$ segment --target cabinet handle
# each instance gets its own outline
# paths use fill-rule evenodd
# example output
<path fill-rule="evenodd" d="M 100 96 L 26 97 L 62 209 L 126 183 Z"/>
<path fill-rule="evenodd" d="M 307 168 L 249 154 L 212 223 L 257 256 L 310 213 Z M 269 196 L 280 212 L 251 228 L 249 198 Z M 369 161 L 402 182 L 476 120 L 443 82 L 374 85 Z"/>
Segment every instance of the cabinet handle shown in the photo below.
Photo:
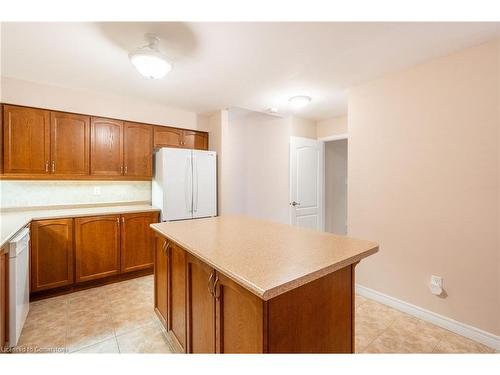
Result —
<path fill-rule="evenodd" d="M 163 245 L 163 249 L 164 253 L 168 256 L 168 250 L 170 246 L 170 245 L 169 241 L 165 241 Z"/>
<path fill-rule="evenodd" d="M 120 219 L 121 218 L 117 217 L 117 221 L 116 219 L 118 226 L 120 223 Z"/>
<path fill-rule="evenodd" d="M 218 300 L 219 300 L 220 295 L 219 294 L 217 291 L 217 287 L 219 280 L 219 279 L 217 276 L 216 278 L 213 285 L 213 295 L 217 301 Z"/>
<path fill-rule="evenodd" d="M 209 280 L 208 278 L 208 290 L 211 295 L 214 296 L 214 293 L 212 288 L 212 284 L 211 282 L 214 276 L 215 270 L 210 274 Z"/>
<path fill-rule="evenodd" d="M 49 161 L 46 161 L 45 164 L 45 172 L 48 172 L 49 170 Z"/>
<path fill-rule="evenodd" d="M 52 168 L 52 173 L 56 172 L 55 171 L 55 161 L 52 161 L 52 166 L 51 170 Z"/>
<path fill-rule="evenodd" d="M 128 168 L 129 167 L 125 166 L 124 173 L 127 174 L 128 172 Z"/>
<path fill-rule="evenodd" d="M 121 164 L 120 169 L 120 173 L 123 174 L 123 167 Z"/>
<path fill-rule="evenodd" d="M 122 223 L 124 223 L 124 218 L 123 215 L 121 221 L 122 219 Z"/>

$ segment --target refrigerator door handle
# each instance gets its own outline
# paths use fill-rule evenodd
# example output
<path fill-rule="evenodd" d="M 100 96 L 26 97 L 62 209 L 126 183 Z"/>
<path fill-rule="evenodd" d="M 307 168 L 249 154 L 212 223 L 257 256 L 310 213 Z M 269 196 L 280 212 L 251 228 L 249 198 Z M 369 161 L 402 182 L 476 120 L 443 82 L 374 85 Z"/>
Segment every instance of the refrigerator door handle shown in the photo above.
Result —
<path fill-rule="evenodd" d="M 198 168 L 197 159 L 195 155 L 193 153 L 193 210 L 196 214 L 198 207 Z"/>
<path fill-rule="evenodd" d="M 191 213 L 193 212 L 192 201 L 192 172 L 191 157 L 187 157 L 189 158 L 186 158 L 185 171 L 185 200 L 186 208 L 187 212 Z"/>

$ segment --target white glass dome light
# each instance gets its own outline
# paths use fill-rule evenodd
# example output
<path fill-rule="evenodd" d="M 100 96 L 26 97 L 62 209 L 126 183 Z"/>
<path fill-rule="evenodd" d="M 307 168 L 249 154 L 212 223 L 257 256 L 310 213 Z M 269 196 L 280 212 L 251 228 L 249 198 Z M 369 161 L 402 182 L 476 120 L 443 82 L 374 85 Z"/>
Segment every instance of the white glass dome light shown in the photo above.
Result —
<path fill-rule="evenodd" d="M 299 109 L 304 107 L 310 103 L 311 101 L 311 97 L 303 95 L 298 95 L 300 96 L 296 96 L 289 98 L 289 102 L 292 107 L 296 109 Z"/>
<path fill-rule="evenodd" d="M 129 58 L 139 73 L 148 78 L 155 79 L 159 79 L 163 77 L 172 69 L 172 65 L 160 51 L 158 47 L 160 39 L 154 34 L 148 34 L 145 35 L 148 44 L 129 54 Z"/>

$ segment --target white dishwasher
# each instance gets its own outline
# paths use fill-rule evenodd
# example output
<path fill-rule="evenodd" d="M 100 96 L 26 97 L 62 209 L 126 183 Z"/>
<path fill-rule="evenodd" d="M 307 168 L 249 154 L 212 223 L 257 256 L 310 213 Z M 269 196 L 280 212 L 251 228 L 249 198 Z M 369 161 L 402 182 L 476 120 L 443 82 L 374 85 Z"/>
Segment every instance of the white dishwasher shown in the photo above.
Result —
<path fill-rule="evenodd" d="M 9 346 L 12 347 L 16 346 L 27 316 L 29 311 L 29 296 L 30 282 L 29 273 L 30 233 L 28 228 L 24 228 L 10 240 L 9 245 Z"/>

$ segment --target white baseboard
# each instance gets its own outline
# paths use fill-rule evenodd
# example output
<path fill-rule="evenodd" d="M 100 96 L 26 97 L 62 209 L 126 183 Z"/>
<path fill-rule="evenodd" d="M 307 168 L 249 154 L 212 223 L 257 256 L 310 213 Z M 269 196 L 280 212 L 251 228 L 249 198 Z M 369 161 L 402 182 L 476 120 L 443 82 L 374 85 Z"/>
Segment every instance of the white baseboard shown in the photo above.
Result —
<path fill-rule="evenodd" d="M 376 301 L 394 308 L 408 314 L 441 327 L 490 347 L 498 351 L 500 350 L 500 336 L 488 332 L 480 329 L 460 322 L 398 299 L 369 288 L 356 284 L 356 293 L 362 296 Z"/>

